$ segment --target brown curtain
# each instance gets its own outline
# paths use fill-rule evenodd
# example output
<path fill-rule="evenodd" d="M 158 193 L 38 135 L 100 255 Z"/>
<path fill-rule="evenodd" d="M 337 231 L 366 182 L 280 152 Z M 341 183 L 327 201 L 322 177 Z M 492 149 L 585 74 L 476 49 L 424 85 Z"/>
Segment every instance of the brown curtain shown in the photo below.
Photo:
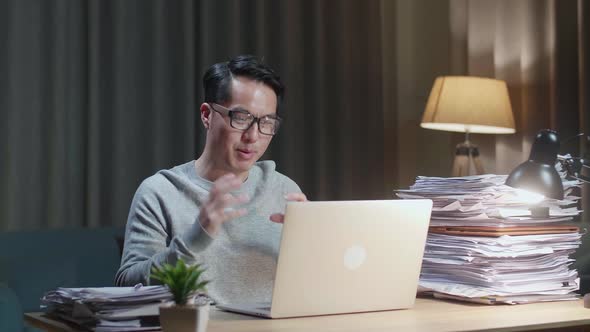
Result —
<path fill-rule="evenodd" d="M 562 139 L 589 128 L 588 76 L 588 5 L 583 1 L 378 0 L 176 0 L 131 1 L 0 0 L 0 39 L 7 45 L 0 53 L 0 176 L 0 230 L 12 230 L 80 226 L 96 227 L 125 224 L 131 197 L 141 180 L 163 168 L 168 168 L 197 157 L 204 143 L 204 131 L 195 114 L 202 97 L 200 77 L 209 65 L 241 53 L 257 54 L 279 71 L 287 85 L 286 122 L 265 157 L 277 160 L 279 170 L 294 179 L 313 200 L 391 198 L 393 189 L 412 184 L 416 175 L 449 176 L 454 146 L 464 138 L 460 135 L 419 128 L 423 109 L 435 76 L 452 74 L 497 77 L 508 81 L 517 124 L 516 135 L 474 135 L 488 172 L 507 173 L 528 156 L 533 135 L 544 127 L 558 130 Z M 574 141 L 563 150 L 580 154 L 586 147 Z"/>
<path fill-rule="evenodd" d="M 510 171 L 517 162 L 527 157 L 535 134 L 541 129 L 546 128 L 557 130 L 562 140 L 589 130 L 588 115 L 589 109 L 583 99 L 589 88 L 583 69 L 588 66 L 587 50 L 590 36 L 584 29 L 584 20 L 587 16 L 588 6 L 584 1 L 544 1 L 524 0 L 518 1 L 452 0 L 450 4 L 451 14 L 457 19 L 453 22 L 452 41 L 452 51 L 464 61 L 455 63 L 454 73 L 500 78 L 508 82 L 517 129 L 516 135 L 480 135 L 478 139 L 487 170 L 504 174 Z M 581 140 L 574 140 L 563 145 L 562 151 L 578 155 L 582 152 Z"/>
<path fill-rule="evenodd" d="M 381 76 L 381 14 L 379 1 L 349 0 L 266 1 L 262 0 L 128 0 L 53 1 L 37 0 L 0 0 L 0 38 L 3 42 L 0 56 L 0 163 L 0 231 L 81 226 L 86 227 L 120 226 L 125 223 L 132 196 L 141 181 L 161 169 L 171 167 L 198 157 L 204 144 L 204 132 L 196 112 L 202 99 L 201 76 L 209 65 L 246 53 L 260 56 L 280 73 L 287 86 L 285 124 L 265 157 L 275 159 L 280 171 L 294 179 L 311 199 L 351 199 L 391 197 L 392 185 L 383 181 L 384 139 Z"/>
<path fill-rule="evenodd" d="M 477 0 L 450 0 L 450 14 L 453 19 L 451 33 L 451 52 L 454 73 L 499 78 L 507 81 L 516 123 L 516 134 L 508 136 L 477 135 L 477 139 L 487 171 L 505 174 L 527 158 L 535 135 L 540 129 L 549 128 L 556 130 L 562 141 L 561 152 L 588 158 L 589 146 L 581 139 L 566 140 L 581 132 L 590 135 L 590 75 L 590 4 L 583 0 L 522 0 L 518 1 L 502 0 L 495 1 Z M 578 267 L 582 275 L 582 292 L 590 291 L 590 241 L 586 237 L 582 246 L 577 253 Z M 590 207 L 590 191 L 586 184 L 583 191 L 583 209 L 587 211 Z M 588 213 L 586 213 L 581 227 L 588 228 Z"/>
<path fill-rule="evenodd" d="M 580 133 L 590 134 L 590 104 L 587 99 L 590 94 L 590 85 L 588 75 L 590 60 L 589 4 L 583 0 L 550 1 L 523 0 L 519 1 L 451 0 L 450 11 L 453 21 L 451 50 L 452 57 L 459 60 L 453 62 L 453 73 L 504 79 L 508 84 L 518 133 L 511 135 L 478 135 L 477 139 L 482 151 L 482 157 L 487 171 L 506 174 L 519 163 L 527 158 L 535 135 L 540 129 L 549 128 L 556 130 L 563 142 L 561 152 L 579 156 L 587 155 L 588 144 L 581 139 L 566 140 Z M 590 207 L 587 193 L 584 198 L 585 208 Z"/>

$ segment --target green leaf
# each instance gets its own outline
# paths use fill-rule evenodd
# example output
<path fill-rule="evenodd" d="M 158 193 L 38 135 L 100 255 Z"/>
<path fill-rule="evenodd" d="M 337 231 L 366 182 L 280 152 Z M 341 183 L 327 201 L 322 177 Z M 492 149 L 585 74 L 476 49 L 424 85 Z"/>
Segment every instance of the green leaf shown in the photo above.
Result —
<path fill-rule="evenodd" d="M 171 292 L 176 303 L 181 305 L 187 303 L 189 296 L 196 291 L 203 290 L 210 281 L 201 280 L 201 276 L 204 271 L 201 264 L 187 265 L 182 259 L 178 259 L 174 266 L 166 263 L 159 267 L 154 265 L 151 270 L 150 277 L 167 285 Z"/>

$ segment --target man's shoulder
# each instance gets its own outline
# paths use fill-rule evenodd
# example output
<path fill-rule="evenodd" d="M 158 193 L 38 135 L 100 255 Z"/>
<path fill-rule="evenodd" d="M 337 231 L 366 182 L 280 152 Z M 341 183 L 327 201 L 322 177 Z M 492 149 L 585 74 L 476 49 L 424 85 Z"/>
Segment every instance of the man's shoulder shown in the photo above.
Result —
<path fill-rule="evenodd" d="M 263 161 L 259 161 L 255 163 L 254 168 L 256 168 L 262 179 L 276 181 L 287 180 L 291 180 L 287 177 L 276 170 L 276 163 L 271 160 L 265 160 Z"/>
<path fill-rule="evenodd" d="M 265 160 L 261 161 L 258 161 L 254 164 L 254 168 L 257 168 L 263 174 L 270 174 L 274 172 L 276 172 L 276 164 L 274 161 L 270 160 Z"/>
<path fill-rule="evenodd" d="M 261 175 L 261 179 L 266 182 L 270 182 L 276 185 L 283 187 L 291 188 L 291 190 L 299 190 L 299 188 L 295 182 L 287 176 L 281 173 L 276 170 L 276 163 L 271 160 L 258 161 L 254 166 L 259 169 Z"/>
<path fill-rule="evenodd" d="M 176 187 L 175 183 L 179 182 L 179 180 L 188 179 L 187 175 L 186 170 L 193 162 L 193 161 L 184 164 L 178 165 L 173 167 L 169 169 L 163 169 L 148 177 L 142 181 L 137 191 L 143 194 L 156 193 L 166 189 Z"/>

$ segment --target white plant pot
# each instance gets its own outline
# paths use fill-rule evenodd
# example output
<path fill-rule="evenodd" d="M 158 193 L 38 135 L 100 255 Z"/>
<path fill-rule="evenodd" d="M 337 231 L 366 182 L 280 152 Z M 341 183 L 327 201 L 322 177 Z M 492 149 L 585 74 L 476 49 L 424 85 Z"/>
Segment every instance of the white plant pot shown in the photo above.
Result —
<path fill-rule="evenodd" d="M 173 304 L 167 304 L 159 307 L 160 317 L 160 322 L 163 332 L 206 332 L 209 316 L 210 306 L 208 302 L 207 304 L 193 305 L 186 305 L 180 306 Z"/>

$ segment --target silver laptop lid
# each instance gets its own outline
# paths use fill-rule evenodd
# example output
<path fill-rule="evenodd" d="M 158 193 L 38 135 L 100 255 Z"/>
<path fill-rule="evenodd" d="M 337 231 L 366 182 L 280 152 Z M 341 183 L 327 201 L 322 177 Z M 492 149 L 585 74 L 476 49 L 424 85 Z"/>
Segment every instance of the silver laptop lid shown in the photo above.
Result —
<path fill-rule="evenodd" d="M 271 314 L 272 318 L 333 314 L 410 308 L 414 303 L 432 205 L 431 200 L 383 200 L 372 201 L 291 202 L 287 205 L 272 299 Z"/>

